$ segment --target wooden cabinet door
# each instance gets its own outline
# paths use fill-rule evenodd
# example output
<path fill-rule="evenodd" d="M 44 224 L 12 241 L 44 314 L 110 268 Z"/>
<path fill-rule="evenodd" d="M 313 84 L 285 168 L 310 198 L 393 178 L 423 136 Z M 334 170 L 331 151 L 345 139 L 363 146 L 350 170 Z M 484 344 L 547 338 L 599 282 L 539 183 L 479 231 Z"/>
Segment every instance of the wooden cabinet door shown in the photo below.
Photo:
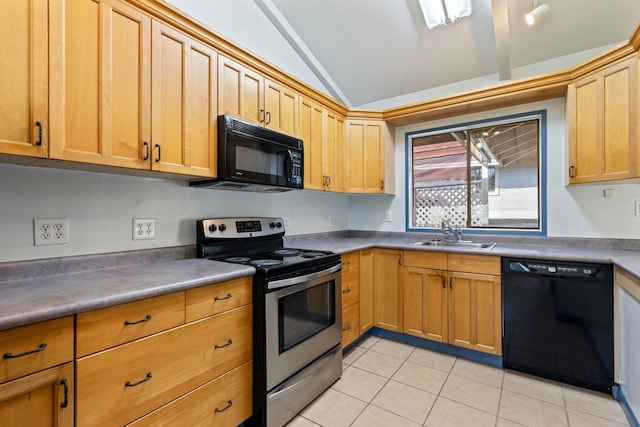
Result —
<path fill-rule="evenodd" d="M 152 61 L 153 65 L 152 86 L 153 99 L 152 110 L 152 130 L 153 151 L 152 169 L 161 171 L 208 177 L 216 177 L 217 168 L 217 94 L 217 53 L 208 47 L 177 31 L 154 20 L 153 25 L 153 44 Z"/>
<path fill-rule="evenodd" d="M 373 249 L 365 249 L 360 251 L 359 258 L 359 272 L 360 276 L 359 303 L 360 327 L 360 335 L 373 327 L 373 284 L 374 280 L 373 257 Z"/>
<path fill-rule="evenodd" d="M 148 16 L 118 0 L 76 0 L 51 2 L 49 19 L 50 25 L 50 132 L 49 157 L 58 159 L 132 168 L 148 168 L 150 132 L 150 50 L 151 20 Z"/>
<path fill-rule="evenodd" d="M 323 173 L 326 177 L 326 189 L 330 191 L 343 191 L 344 187 L 343 176 L 343 170 L 344 130 L 345 126 L 344 119 L 339 115 L 327 110 L 325 133 L 323 148 Z"/>
<path fill-rule="evenodd" d="M 0 67 L 0 98 L 3 104 L 11 108 L 0 108 L 0 152 L 4 153 L 40 157 L 47 157 L 47 151 L 49 127 L 48 114 L 48 49 L 47 44 L 48 22 L 47 0 L 29 0 L 27 1 L 6 1 L 2 3 L 3 15 L 0 30 L 0 40 L 2 63 Z"/>
<path fill-rule="evenodd" d="M 44 426 L 59 427 L 69 427 L 74 425 L 74 372 L 72 362 L 32 374 L 0 385 L 0 419 L 3 427 Z"/>
<path fill-rule="evenodd" d="M 384 189 L 384 122 L 368 120 L 347 120 L 347 138 L 345 146 L 345 167 L 344 174 L 346 192 L 367 193 L 382 193 Z"/>
<path fill-rule="evenodd" d="M 323 167 L 323 145 L 324 109 L 313 102 L 300 97 L 300 137 L 303 141 L 304 147 L 304 189 L 310 189 L 323 190 L 325 187 L 325 177 Z"/>
<path fill-rule="evenodd" d="M 232 115 L 237 118 L 244 119 L 254 123 L 263 125 L 265 122 L 264 97 L 264 77 L 257 72 L 248 68 L 220 54 L 218 68 L 218 105 L 220 114 Z"/>
<path fill-rule="evenodd" d="M 633 58 L 612 66 L 579 80 L 569 86 L 568 95 L 569 117 L 569 151 L 570 161 L 569 174 L 571 183 L 596 182 L 630 178 L 636 176 L 637 144 L 637 58 Z"/>
<path fill-rule="evenodd" d="M 264 125 L 269 128 L 292 136 L 298 136 L 298 110 L 299 106 L 298 99 L 298 94 L 291 89 L 265 78 L 264 89 L 265 93 L 264 100 L 265 120 Z"/>
<path fill-rule="evenodd" d="M 403 332 L 403 297 L 402 274 L 402 252 L 398 250 L 376 249 L 374 257 L 374 325 L 388 330 L 399 332 Z"/>
<path fill-rule="evenodd" d="M 441 342 L 447 342 L 448 338 L 447 330 L 448 322 L 448 297 L 447 274 L 443 271 L 411 267 L 404 267 L 404 332 L 413 335 Z"/>
<path fill-rule="evenodd" d="M 502 355 L 501 340 L 501 289 L 499 276 L 454 272 L 449 272 L 449 343 L 462 347 L 498 355 Z"/>

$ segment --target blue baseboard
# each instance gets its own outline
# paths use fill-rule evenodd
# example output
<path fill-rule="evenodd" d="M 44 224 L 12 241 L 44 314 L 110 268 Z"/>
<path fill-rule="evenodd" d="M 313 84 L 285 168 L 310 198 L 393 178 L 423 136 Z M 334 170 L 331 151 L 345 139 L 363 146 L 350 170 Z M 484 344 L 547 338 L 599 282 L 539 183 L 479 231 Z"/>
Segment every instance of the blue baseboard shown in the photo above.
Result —
<path fill-rule="evenodd" d="M 619 386 L 613 386 L 613 395 L 616 400 L 620 402 L 626 417 L 629 422 L 631 427 L 640 427 L 640 423 L 638 419 L 634 413 L 621 387 Z"/>
<path fill-rule="evenodd" d="M 345 353 L 369 336 L 377 336 L 422 348 L 432 350 L 488 365 L 498 367 L 502 367 L 502 357 L 459 347 L 453 345 L 441 343 L 397 332 L 394 332 L 374 327 L 361 336 L 355 341 L 343 349 Z"/>

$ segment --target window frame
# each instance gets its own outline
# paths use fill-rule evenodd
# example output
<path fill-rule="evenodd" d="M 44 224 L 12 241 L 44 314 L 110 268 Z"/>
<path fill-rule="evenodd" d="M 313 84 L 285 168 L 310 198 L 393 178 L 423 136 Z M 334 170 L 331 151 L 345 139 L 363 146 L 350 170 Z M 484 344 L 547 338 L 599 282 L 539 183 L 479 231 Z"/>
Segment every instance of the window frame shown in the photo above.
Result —
<path fill-rule="evenodd" d="M 413 131 L 405 132 L 405 231 L 410 232 L 440 233 L 440 228 L 423 228 L 410 226 L 413 211 L 412 198 L 413 186 L 412 141 L 415 136 L 425 136 L 460 130 L 468 131 L 472 129 L 480 127 L 530 119 L 539 119 L 539 177 L 538 181 L 539 189 L 539 228 L 533 229 L 522 229 L 501 227 L 497 228 L 484 227 L 480 228 L 462 228 L 464 234 L 479 234 L 547 236 L 547 167 L 546 163 L 547 151 L 547 109 L 521 113 L 465 122 Z"/>

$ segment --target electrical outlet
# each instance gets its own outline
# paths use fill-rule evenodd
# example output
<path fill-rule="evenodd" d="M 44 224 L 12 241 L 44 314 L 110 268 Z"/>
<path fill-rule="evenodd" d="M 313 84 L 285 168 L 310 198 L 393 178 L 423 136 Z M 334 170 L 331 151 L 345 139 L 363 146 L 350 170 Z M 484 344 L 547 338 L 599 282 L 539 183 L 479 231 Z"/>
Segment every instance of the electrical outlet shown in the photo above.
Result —
<path fill-rule="evenodd" d="M 640 200 L 636 200 L 638 201 L 635 201 L 635 216 L 640 216 Z"/>
<path fill-rule="evenodd" d="M 68 218 L 52 218 L 50 219 L 33 219 L 34 229 L 34 245 L 37 246 L 44 245 L 69 244 L 69 222 Z"/>
<path fill-rule="evenodd" d="M 385 212 L 384 219 L 385 222 L 391 222 L 392 220 L 392 212 L 390 209 Z"/>
<path fill-rule="evenodd" d="M 133 218 L 132 237 L 133 240 L 150 240 L 155 239 L 155 233 L 156 229 L 155 224 L 155 219 L 139 219 Z"/>

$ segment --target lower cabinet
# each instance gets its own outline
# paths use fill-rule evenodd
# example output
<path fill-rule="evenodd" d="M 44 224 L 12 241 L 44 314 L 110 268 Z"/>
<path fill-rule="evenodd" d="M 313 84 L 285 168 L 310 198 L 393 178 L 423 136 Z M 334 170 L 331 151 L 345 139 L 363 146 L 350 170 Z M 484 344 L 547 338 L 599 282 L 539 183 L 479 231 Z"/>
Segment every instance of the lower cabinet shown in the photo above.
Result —
<path fill-rule="evenodd" d="M 125 425 L 133 422 L 137 425 L 238 425 L 251 415 L 252 312 L 251 295 L 251 278 L 244 278 L 135 302 L 77 315 L 77 347 L 93 352 L 76 359 L 76 426 L 113 425 Z M 94 341 L 90 347 L 86 341 Z"/>
<path fill-rule="evenodd" d="M 373 249 L 365 249 L 360 251 L 360 257 L 359 262 L 360 272 L 359 276 L 360 282 L 359 308 L 360 324 L 360 334 L 364 333 L 373 327 L 373 285 L 374 279 L 373 256 Z"/>
<path fill-rule="evenodd" d="M 342 346 L 345 347 L 359 337 L 360 326 L 359 309 L 359 291 L 360 285 L 359 252 L 351 252 L 342 255 L 342 272 L 341 276 L 342 284 Z"/>
<path fill-rule="evenodd" d="M 342 344 L 344 348 L 373 326 L 373 249 L 366 249 L 347 253 L 342 255 L 342 323 L 343 327 Z"/>
<path fill-rule="evenodd" d="M 375 326 L 392 331 L 399 332 L 403 332 L 403 308 L 402 261 L 403 254 L 401 250 L 374 249 L 374 264 L 373 321 Z"/>
<path fill-rule="evenodd" d="M 0 385 L 0 425 L 5 427 L 49 426 L 63 427 L 74 425 L 74 384 L 73 363 L 69 362 L 65 364 L 29 375 Z"/>
<path fill-rule="evenodd" d="M 420 337 L 492 354 L 501 355 L 501 296 L 500 257 L 406 251 L 404 273 L 404 332 Z M 450 271 L 451 267 L 464 271 Z"/>
<path fill-rule="evenodd" d="M 74 379 L 73 352 L 73 317 L 71 316 L 26 326 L 0 331 L 0 352 L 3 356 L 0 360 L 0 424 L 4 427 L 46 426 L 56 426 L 61 427 L 74 425 Z"/>

